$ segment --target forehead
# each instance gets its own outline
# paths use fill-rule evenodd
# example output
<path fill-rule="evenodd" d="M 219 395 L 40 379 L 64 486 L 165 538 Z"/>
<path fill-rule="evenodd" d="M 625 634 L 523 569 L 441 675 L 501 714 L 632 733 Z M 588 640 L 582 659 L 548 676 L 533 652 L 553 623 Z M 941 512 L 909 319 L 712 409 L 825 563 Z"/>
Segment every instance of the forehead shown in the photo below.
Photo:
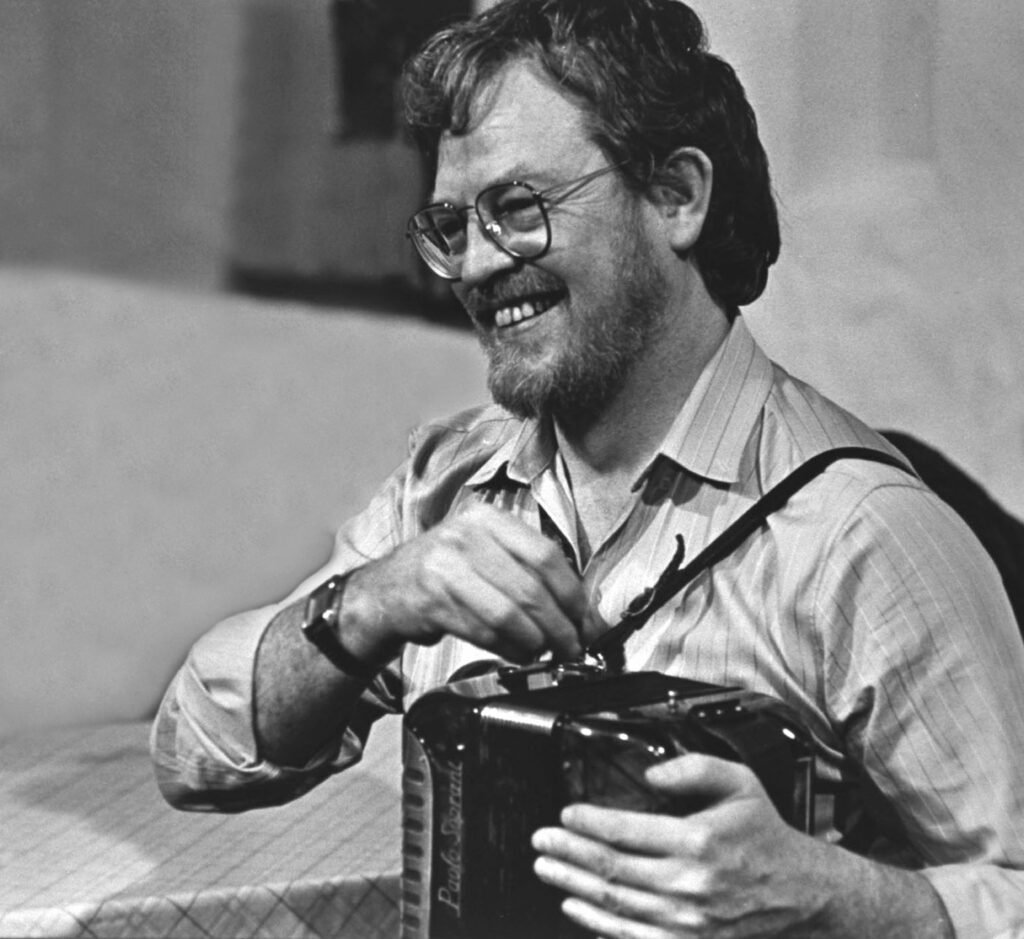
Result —
<path fill-rule="evenodd" d="M 470 201 L 480 189 L 493 183 L 526 176 L 537 185 L 548 185 L 578 173 L 591 162 L 598 149 L 586 136 L 583 110 L 571 97 L 557 88 L 535 64 L 519 61 L 505 67 L 477 98 L 468 132 L 458 135 L 442 134 L 434 192 L 436 199 L 462 203 Z"/>

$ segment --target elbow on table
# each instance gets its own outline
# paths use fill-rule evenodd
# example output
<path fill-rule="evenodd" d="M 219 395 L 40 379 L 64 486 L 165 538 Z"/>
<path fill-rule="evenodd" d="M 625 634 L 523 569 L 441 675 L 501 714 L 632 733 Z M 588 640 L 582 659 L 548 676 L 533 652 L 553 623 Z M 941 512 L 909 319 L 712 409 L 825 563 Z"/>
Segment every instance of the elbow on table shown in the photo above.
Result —
<path fill-rule="evenodd" d="M 199 771 L 163 754 L 153 752 L 153 762 L 156 784 L 165 801 L 173 808 L 184 811 L 233 813 L 278 806 L 291 802 L 322 780 L 311 774 L 300 787 L 294 779 L 281 779 L 251 778 L 221 769 L 211 772 L 209 767 Z"/>

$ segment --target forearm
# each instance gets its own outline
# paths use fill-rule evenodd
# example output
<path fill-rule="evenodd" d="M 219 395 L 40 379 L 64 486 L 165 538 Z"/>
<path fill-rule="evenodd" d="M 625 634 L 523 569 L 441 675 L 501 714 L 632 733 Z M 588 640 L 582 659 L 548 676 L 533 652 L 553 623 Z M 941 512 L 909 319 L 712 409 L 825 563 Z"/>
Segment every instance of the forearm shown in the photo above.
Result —
<path fill-rule="evenodd" d="M 167 689 L 152 726 L 151 745 L 157 782 L 166 799 L 176 807 L 194 810 L 235 811 L 283 803 L 301 794 L 326 776 L 358 760 L 366 727 L 353 728 L 353 733 L 338 734 L 333 752 L 322 751 L 317 760 L 292 767 L 275 763 L 259 754 L 253 720 L 255 695 L 254 674 L 258 649 L 272 619 L 282 608 L 262 607 L 226 618 L 198 640 Z M 390 709 L 388 700 L 374 698 L 374 704 L 361 703 L 359 713 L 367 722 Z"/>
<path fill-rule="evenodd" d="M 304 596 L 281 610 L 270 623 L 259 645 L 254 671 L 253 713 L 254 731 L 259 753 L 262 758 L 282 766 L 303 766 L 327 743 L 340 735 L 349 724 L 367 681 L 346 673 L 331 662 L 301 631 L 306 601 Z M 371 670 L 381 667 L 397 653 L 399 646 L 366 626 L 358 615 L 359 571 L 350 575 L 339 627 L 339 639 L 351 655 Z"/>

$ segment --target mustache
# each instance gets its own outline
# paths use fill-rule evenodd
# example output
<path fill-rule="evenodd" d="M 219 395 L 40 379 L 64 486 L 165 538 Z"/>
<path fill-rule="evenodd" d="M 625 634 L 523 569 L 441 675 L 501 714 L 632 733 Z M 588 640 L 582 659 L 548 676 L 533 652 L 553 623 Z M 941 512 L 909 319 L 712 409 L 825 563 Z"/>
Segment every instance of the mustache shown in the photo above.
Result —
<path fill-rule="evenodd" d="M 465 292 L 462 302 L 468 313 L 475 316 L 492 312 L 513 302 L 532 296 L 565 292 L 566 287 L 561 278 L 547 272 L 535 269 L 526 269 L 498 276 L 471 288 Z"/>

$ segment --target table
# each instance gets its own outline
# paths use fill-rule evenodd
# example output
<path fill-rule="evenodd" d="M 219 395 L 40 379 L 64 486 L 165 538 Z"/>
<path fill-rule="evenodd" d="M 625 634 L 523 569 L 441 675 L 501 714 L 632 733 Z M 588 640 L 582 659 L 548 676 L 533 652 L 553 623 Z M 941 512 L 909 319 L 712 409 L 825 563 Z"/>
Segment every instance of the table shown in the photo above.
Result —
<path fill-rule="evenodd" d="M 233 815 L 178 812 L 165 804 L 153 780 L 147 745 L 148 725 L 141 723 L 43 731 L 0 740 L 0 936 L 193 937 L 343 937 L 347 939 L 393 939 L 399 932 L 400 810 L 400 722 L 386 718 L 376 726 L 363 762 L 287 806 Z"/>

